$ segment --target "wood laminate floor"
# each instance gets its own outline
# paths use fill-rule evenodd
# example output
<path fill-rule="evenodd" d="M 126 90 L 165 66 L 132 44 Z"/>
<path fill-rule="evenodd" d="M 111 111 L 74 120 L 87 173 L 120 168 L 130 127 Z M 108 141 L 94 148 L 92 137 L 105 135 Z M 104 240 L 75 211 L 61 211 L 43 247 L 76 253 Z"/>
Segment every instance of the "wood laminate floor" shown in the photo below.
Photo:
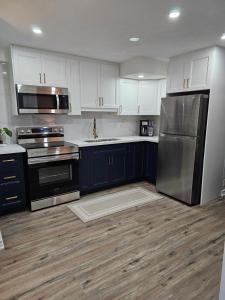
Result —
<path fill-rule="evenodd" d="M 141 207 L 134 208 L 84 224 L 64 205 L 55 207 L 32 213 L 24 212 L 5 216 L 0 218 L 0 227 L 2 231 L 6 250 L 0 251 L 0 299 L 46 299 L 63 300 L 67 299 L 96 300 L 126 299 L 169 300 L 201 300 L 218 299 L 223 249 L 225 237 L 225 200 L 217 200 L 204 207 L 190 207 L 170 199 L 164 198 Z M 97 193 L 102 194 L 125 189 L 131 186 L 141 186 L 151 190 L 155 188 L 144 182 Z"/>

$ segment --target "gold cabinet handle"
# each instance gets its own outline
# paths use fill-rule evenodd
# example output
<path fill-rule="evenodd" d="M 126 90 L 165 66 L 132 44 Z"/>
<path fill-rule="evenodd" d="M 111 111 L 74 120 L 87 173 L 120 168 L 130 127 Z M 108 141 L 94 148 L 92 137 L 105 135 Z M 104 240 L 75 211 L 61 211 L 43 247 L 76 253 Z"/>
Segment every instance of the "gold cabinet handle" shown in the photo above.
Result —
<path fill-rule="evenodd" d="M 13 196 L 5 198 L 5 200 L 10 200 L 17 199 L 19 197 L 17 196 Z"/>
<path fill-rule="evenodd" d="M 7 176 L 2 178 L 5 180 L 15 179 L 17 177 L 15 176 Z"/>
<path fill-rule="evenodd" d="M 6 159 L 8 160 L 4 160 L 1 162 L 5 163 L 14 162 L 16 160 L 14 159 Z"/>

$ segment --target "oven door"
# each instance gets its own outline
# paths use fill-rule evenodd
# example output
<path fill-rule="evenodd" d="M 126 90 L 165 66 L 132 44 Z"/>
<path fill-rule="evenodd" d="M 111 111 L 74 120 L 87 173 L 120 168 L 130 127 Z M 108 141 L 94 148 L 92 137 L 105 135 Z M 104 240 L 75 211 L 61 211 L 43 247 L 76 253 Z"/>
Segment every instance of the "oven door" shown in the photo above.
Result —
<path fill-rule="evenodd" d="M 45 157 L 35 158 L 28 159 L 29 188 L 29 197 L 31 201 L 39 200 L 40 199 L 58 195 L 63 194 L 70 193 L 78 190 L 79 182 L 78 174 L 79 154 L 69 154 L 67 155 L 62 155 Z"/>

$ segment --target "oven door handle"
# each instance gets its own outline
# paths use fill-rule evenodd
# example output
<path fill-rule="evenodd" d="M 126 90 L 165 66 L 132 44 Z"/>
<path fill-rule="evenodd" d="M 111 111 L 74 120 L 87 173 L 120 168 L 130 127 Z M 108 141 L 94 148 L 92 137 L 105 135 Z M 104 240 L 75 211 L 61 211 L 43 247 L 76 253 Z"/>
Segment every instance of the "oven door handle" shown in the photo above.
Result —
<path fill-rule="evenodd" d="M 63 155 L 49 156 L 44 157 L 30 158 L 28 160 L 28 165 L 41 164 L 41 163 L 52 162 L 58 161 L 71 160 L 79 160 L 79 153 L 75 153 L 73 154 L 67 154 Z"/>

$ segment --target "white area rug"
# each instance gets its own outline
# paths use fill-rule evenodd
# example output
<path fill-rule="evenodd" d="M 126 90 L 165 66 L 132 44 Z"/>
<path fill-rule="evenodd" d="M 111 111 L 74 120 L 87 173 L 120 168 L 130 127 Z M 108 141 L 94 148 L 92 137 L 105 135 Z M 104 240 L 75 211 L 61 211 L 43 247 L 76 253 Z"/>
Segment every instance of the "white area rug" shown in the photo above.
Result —
<path fill-rule="evenodd" d="M 85 200 L 82 199 L 68 205 L 67 205 L 69 209 L 71 209 L 73 213 L 77 215 L 83 222 L 88 222 L 117 212 L 122 211 L 129 208 L 149 203 L 156 200 L 163 198 L 161 195 L 147 190 L 143 188 L 132 188 L 125 191 L 117 192 L 110 194 Z"/>

